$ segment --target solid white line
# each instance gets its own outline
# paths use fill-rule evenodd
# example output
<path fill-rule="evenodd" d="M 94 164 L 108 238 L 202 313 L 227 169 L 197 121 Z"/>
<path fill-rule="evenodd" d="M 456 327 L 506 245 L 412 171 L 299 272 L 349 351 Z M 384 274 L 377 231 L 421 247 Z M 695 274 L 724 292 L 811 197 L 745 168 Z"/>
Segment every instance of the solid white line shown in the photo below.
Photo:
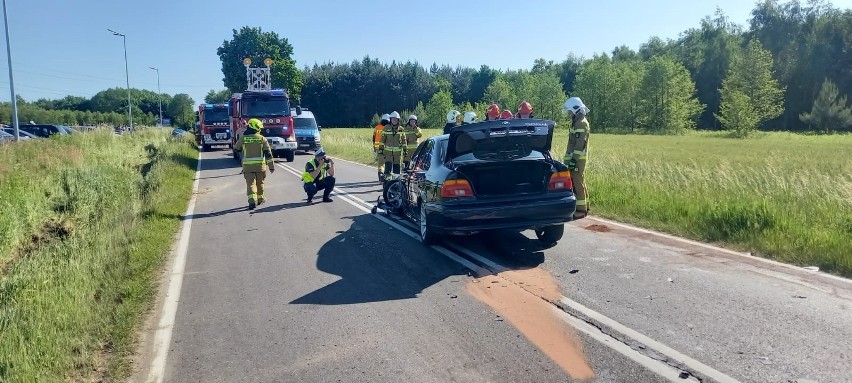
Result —
<path fill-rule="evenodd" d="M 698 382 L 699 380 L 691 376 L 687 379 L 681 379 L 679 375 L 681 371 L 661 361 L 652 358 L 638 351 L 610 336 L 588 323 L 568 314 L 554 305 L 553 309 L 556 315 L 575 328 L 597 341 L 612 349 L 671 382 L 683 382 L 687 381 Z"/>
<path fill-rule="evenodd" d="M 687 367 L 719 383 L 734 383 L 738 381 L 661 343 L 656 341 L 566 297 L 562 296 L 560 301 L 567 306 L 606 326 Z M 623 343 L 615 341 L 610 337 L 605 336 L 596 329 L 597 335 L 585 330 L 593 327 L 555 307 L 553 308 L 565 315 L 563 319 L 571 325 L 585 332 L 602 344 L 646 367 L 651 371 L 670 380 L 675 381 L 671 376 L 673 369 L 664 363 L 654 360 L 632 349 Z M 440 246 L 430 246 L 435 250 L 468 268 L 480 276 L 497 273 L 509 269 L 473 251 L 455 244 L 448 243 L 444 245 L 454 249 L 491 268 L 491 270 L 484 269 Z M 378 215 L 372 215 L 378 219 L 388 224 L 412 238 L 419 240 L 419 236 L 385 217 Z M 338 197 L 365 213 L 370 213 L 369 209 L 349 197 L 347 192 L 340 190 Z M 278 164 L 284 169 L 297 176 L 301 176 L 299 172 L 290 166 Z M 683 381 L 677 377 L 677 381 Z"/>
<path fill-rule="evenodd" d="M 200 177 L 201 159 L 199 155 L 192 192 L 182 224 L 180 236 L 175 251 L 175 256 L 170 275 L 168 288 L 165 298 L 163 309 L 154 338 L 154 350 L 155 356 L 151 364 L 146 382 L 153 383 L 161 383 L 164 379 L 167 357 L 181 291 L 183 275 L 185 267 L 191 231 L 192 217 L 194 210 Z"/>

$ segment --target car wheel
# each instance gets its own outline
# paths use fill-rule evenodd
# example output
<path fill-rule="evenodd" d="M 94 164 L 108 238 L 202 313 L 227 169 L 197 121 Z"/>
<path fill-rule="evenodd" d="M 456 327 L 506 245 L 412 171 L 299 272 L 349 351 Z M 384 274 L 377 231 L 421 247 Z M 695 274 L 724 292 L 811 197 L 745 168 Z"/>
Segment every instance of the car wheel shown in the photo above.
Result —
<path fill-rule="evenodd" d="M 385 183 L 383 195 L 385 202 L 392 211 L 397 212 L 401 211 L 405 201 L 404 199 L 405 193 L 403 181 L 396 180 Z"/>
<path fill-rule="evenodd" d="M 211 146 L 209 145 L 203 145 L 202 147 L 202 151 L 207 152 L 211 150 Z"/>
<path fill-rule="evenodd" d="M 536 229 L 535 232 L 538 239 L 542 242 L 546 244 L 553 244 L 559 241 L 563 237 L 564 233 L 564 225 L 555 225 L 553 226 L 548 226 L 540 229 Z"/>
<path fill-rule="evenodd" d="M 437 235 L 431 227 L 430 229 L 427 218 L 425 203 L 420 202 L 420 215 L 419 222 L 420 234 L 420 238 L 421 242 L 425 245 L 430 245 L 436 243 L 438 239 Z"/>
<path fill-rule="evenodd" d="M 285 153 L 285 157 L 287 162 L 293 162 L 295 158 L 295 152 L 293 151 L 289 151 Z"/>

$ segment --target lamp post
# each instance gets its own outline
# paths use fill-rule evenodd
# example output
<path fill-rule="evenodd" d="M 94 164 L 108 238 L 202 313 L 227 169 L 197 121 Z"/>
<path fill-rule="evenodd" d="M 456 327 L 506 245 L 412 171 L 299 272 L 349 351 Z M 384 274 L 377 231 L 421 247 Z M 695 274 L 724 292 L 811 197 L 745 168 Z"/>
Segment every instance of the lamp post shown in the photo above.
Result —
<path fill-rule="evenodd" d="M 14 85 L 12 65 L 9 31 L 6 4 L 6 0 L 3 0 L 3 10 L 5 29 L 5 40 L 6 38 L 9 75 L 9 79 L 11 95 L 12 115 L 12 121 L 15 141 L 20 141 L 18 116 L 17 99 L 14 89 Z"/>
<path fill-rule="evenodd" d="M 126 78 L 126 82 L 128 98 L 128 116 L 130 128 L 133 131 L 132 112 L 131 99 L 131 95 L 129 85 L 129 74 L 127 57 L 126 42 L 126 37 L 124 34 L 108 29 L 113 35 L 123 37 L 124 53 L 125 60 Z"/>
<path fill-rule="evenodd" d="M 158 126 L 162 126 L 162 121 L 163 117 L 162 112 L 161 93 L 160 86 L 160 80 L 159 69 L 154 67 L 149 67 L 150 69 L 155 70 L 157 74 L 158 94 L 159 117 L 159 119 Z"/>

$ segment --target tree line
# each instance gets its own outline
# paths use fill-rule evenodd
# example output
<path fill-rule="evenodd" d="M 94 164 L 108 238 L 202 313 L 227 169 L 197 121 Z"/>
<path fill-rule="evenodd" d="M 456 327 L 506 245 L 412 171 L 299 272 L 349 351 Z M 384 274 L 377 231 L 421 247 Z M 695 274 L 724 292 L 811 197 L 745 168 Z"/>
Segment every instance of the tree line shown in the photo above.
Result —
<path fill-rule="evenodd" d="M 796 131 L 850 131 L 852 120 L 846 98 L 852 87 L 852 11 L 835 8 L 825 0 L 793 1 L 764 0 L 756 5 L 746 26 L 731 23 L 721 10 L 701 20 L 698 26 L 682 32 L 677 39 L 664 40 L 653 36 L 636 51 L 624 45 L 590 58 L 569 55 L 562 63 L 536 59 L 531 69 L 502 71 L 485 66 L 473 68 L 432 65 L 427 68 L 415 62 L 384 62 L 368 57 L 348 63 L 318 63 L 293 73 L 292 46 L 276 34 L 265 34 L 258 28 L 242 28 L 216 52 L 231 66 L 222 69 L 229 87 L 241 87 L 245 71 L 234 58 L 246 50 L 259 58 L 257 47 L 273 50 L 275 58 L 288 66 L 289 78 L 276 79 L 279 85 L 289 86 L 294 96 L 301 96 L 302 104 L 313 109 L 324 126 L 364 126 L 384 111 L 417 112 L 423 126 L 441 127 L 448 108 L 477 111 L 481 116 L 492 101 L 514 112 L 521 100 L 533 102 L 537 117 L 561 120 L 560 106 L 567 96 L 580 96 L 592 108 L 592 119 L 598 131 L 617 132 L 677 133 L 693 129 L 726 130 L 743 137 L 756 129 Z M 221 101 L 229 91 L 210 91 L 207 102 Z"/>
<path fill-rule="evenodd" d="M 128 124 L 127 113 L 127 90 L 123 88 L 111 88 L 99 92 L 90 98 L 69 95 L 61 99 L 41 99 L 29 102 L 18 96 L 18 116 L 21 123 L 32 121 L 37 123 L 75 125 L 91 125 L 106 124 L 116 126 Z M 131 89 L 131 106 L 134 124 L 145 125 L 155 125 L 159 116 L 159 107 L 162 102 L 163 119 L 172 119 L 173 125 L 190 129 L 194 124 L 194 100 L 187 94 L 158 94 L 149 90 Z M 11 123 L 11 102 L 0 103 L 0 120 L 7 124 Z"/>

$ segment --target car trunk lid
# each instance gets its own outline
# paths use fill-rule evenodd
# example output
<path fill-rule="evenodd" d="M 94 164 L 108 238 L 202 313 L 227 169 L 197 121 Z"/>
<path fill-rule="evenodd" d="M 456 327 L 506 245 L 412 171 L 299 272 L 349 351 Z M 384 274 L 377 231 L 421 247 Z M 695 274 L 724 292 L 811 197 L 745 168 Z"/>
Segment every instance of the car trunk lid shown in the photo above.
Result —
<path fill-rule="evenodd" d="M 478 160 L 491 161 L 507 161 L 527 157 L 534 151 L 548 153 L 551 147 L 555 122 L 549 120 L 527 119 L 505 120 L 489 121 L 456 127 L 451 131 L 447 148 L 447 160 L 451 161 L 465 155 L 470 154 Z"/>

